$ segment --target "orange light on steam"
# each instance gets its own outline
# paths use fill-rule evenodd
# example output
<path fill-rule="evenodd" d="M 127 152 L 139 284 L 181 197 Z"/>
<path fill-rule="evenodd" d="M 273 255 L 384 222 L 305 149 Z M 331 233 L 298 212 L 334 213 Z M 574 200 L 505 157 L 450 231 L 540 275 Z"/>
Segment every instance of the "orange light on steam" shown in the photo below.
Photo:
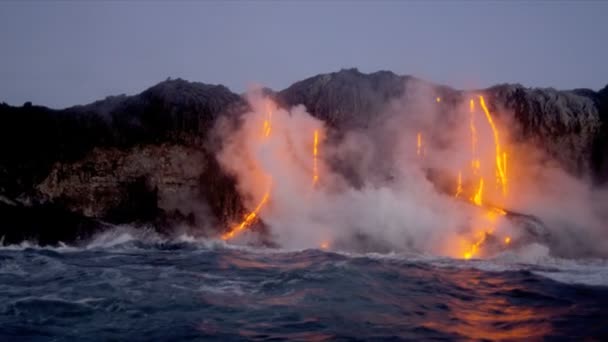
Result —
<path fill-rule="evenodd" d="M 459 171 L 458 176 L 457 191 L 456 189 L 455 197 L 457 197 L 461 194 L 463 190 L 462 185 L 462 172 Z"/>
<path fill-rule="evenodd" d="M 504 243 L 508 245 L 508 243 L 509 245 L 511 241 L 511 237 L 507 236 L 506 238 L 505 236 Z"/>
<path fill-rule="evenodd" d="M 481 164 L 479 159 L 476 159 L 472 160 L 472 167 L 473 173 L 474 175 L 478 174 L 479 170 L 480 170 Z"/>
<path fill-rule="evenodd" d="M 419 132 L 417 135 L 417 154 L 419 157 L 422 153 L 422 134 Z"/>

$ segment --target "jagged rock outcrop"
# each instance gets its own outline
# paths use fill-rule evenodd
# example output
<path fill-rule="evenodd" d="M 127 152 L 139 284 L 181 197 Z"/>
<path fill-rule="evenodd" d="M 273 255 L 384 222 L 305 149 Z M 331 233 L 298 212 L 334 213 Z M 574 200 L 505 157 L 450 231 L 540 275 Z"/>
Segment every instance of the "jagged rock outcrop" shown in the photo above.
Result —
<path fill-rule="evenodd" d="M 203 228 L 211 224 L 210 219 L 224 222 L 243 211 L 236 192 L 234 180 L 220 169 L 208 140 L 208 133 L 217 117 L 242 112 L 245 103 L 241 97 L 229 91 L 226 87 L 172 80 L 163 82 L 137 95 L 112 97 L 87 105 L 58 110 L 37 106 L 12 107 L 4 104 L 0 106 L 0 194 L 11 201 L 4 209 L 19 221 L 18 216 L 27 212 L 23 207 L 42 208 L 49 204 L 87 220 L 97 220 L 112 223 L 139 223 L 166 227 L 183 223 Z M 0 236 L 15 228 L 0 224 Z M 75 239 L 78 228 L 72 219 Z M 51 220 L 49 229 L 57 229 Z"/>
<path fill-rule="evenodd" d="M 55 203 L 59 203 L 71 210 L 79 212 L 88 217 L 107 218 L 115 222 L 124 222 L 154 219 L 150 215 L 158 208 L 164 210 L 173 210 L 190 205 L 198 199 L 200 184 L 200 176 L 208 166 L 207 158 L 202 150 L 188 146 L 160 144 L 154 145 L 136 146 L 125 150 L 115 148 L 93 149 L 84 159 L 71 163 L 57 163 L 44 181 L 36 187 L 40 194 Z M 133 205 L 139 205 L 141 209 L 126 213 L 121 202 L 126 200 Z M 146 195 L 154 199 L 153 204 L 145 200 Z M 137 196 L 139 192 L 139 200 L 132 198 L 128 200 L 130 196 Z M 146 205 L 152 206 L 146 211 Z M 147 211 L 151 213 L 145 216 Z"/>
<path fill-rule="evenodd" d="M 602 126 L 598 105 L 594 92 L 587 90 L 560 91 L 553 89 L 534 89 L 526 88 L 520 85 L 499 85 L 483 91 L 488 95 L 490 107 L 514 117 L 510 120 L 518 125 L 519 136 L 514 137 L 518 140 L 530 141 L 536 146 L 541 147 L 551 158 L 556 160 L 569 172 L 578 176 L 591 176 L 597 173 L 592 162 L 592 157 L 594 141 L 598 135 Z"/>
<path fill-rule="evenodd" d="M 277 94 L 280 103 L 286 106 L 292 106 L 303 103 L 310 113 L 325 121 L 331 126 L 343 129 L 355 127 L 363 127 L 369 124 L 375 115 L 382 112 L 391 100 L 402 96 L 408 82 L 415 79 L 410 76 L 400 76 L 388 71 L 381 71 L 370 74 L 364 74 L 355 69 L 349 69 L 334 73 L 318 75 L 295 83 Z"/>
<path fill-rule="evenodd" d="M 234 179 L 223 171 L 215 159 L 216 146 L 209 133 L 218 117 L 237 116 L 247 110 L 246 100 L 225 87 L 178 80 L 164 81 L 135 96 L 113 96 L 87 105 L 55 110 L 29 104 L 19 107 L 0 104 L 0 214 L 11 218 L 11 224 L 0 223 L 0 235 L 10 237 L 4 242 L 36 237 L 36 229 L 45 230 L 42 241 L 52 244 L 53 230 L 61 231 L 54 240 L 67 242 L 89 234 L 107 223 L 135 223 L 163 228 L 184 225 L 201 228 L 222 226 L 244 213 Z M 578 175 L 591 174 L 599 182 L 608 179 L 608 113 L 608 86 L 599 92 L 587 90 L 559 91 L 551 89 L 531 89 L 516 85 L 500 85 L 485 90 L 492 108 L 506 109 L 520 127 L 520 138 L 536 141 L 571 172 Z M 266 90 L 283 106 L 302 104 L 314 115 L 328 123 L 336 131 L 367 127 L 392 100 L 400 98 L 412 87 L 423 84 L 443 99 L 446 108 L 470 94 L 443 86 L 436 86 L 410 76 L 399 76 L 387 70 L 365 75 L 354 68 L 308 78 L 276 93 Z M 29 216 L 34 213 L 49 220 L 33 222 Z"/>

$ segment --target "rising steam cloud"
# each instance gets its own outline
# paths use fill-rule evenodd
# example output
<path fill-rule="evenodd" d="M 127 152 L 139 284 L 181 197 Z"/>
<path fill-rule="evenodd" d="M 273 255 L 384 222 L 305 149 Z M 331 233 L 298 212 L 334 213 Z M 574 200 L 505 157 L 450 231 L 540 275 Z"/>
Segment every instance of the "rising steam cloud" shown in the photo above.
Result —
<path fill-rule="evenodd" d="M 246 241 L 253 235 L 248 228 L 259 218 L 267 227 L 271 240 L 285 248 L 326 248 L 350 250 L 413 252 L 462 257 L 481 256 L 476 245 L 486 243 L 487 231 L 498 241 L 505 241 L 497 251 L 526 244 L 526 230 L 513 223 L 503 210 L 533 215 L 541 220 L 549 231 L 556 253 L 575 255 L 584 248 L 598 254 L 602 245 L 591 241 L 606 241 L 606 235 L 602 225 L 602 210 L 592 200 L 607 197 L 591 190 L 585 183 L 541 162 L 539 148 L 509 139 L 516 127 L 505 110 L 494 119 L 495 131 L 481 110 L 477 93 L 454 105 L 442 102 L 431 87 L 420 84 L 409 88 L 403 98 L 387 104 L 384 113 L 380 113 L 366 130 L 352 130 L 335 139 L 330 129 L 300 106 L 280 108 L 271 100 L 254 91 L 247 97 L 252 111 L 243 115 L 236 126 L 220 124 L 216 127 L 224 142 L 217 158 L 224 169 L 236 176 L 239 193 L 250 213 L 245 221 L 235 224 L 238 234 L 229 235 L 230 239 Z M 583 232 L 598 239 L 581 238 L 575 244 L 567 242 L 571 231 Z M 483 207 L 473 198 L 483 192 Z M 508 176 L 500 181 L 500 164 Z M 500 140 L 500 160 L 496 159 L 498 139 Z M 481 165 L 474 168 L 475 155 Z M 480 190 L 479 179 L 486 185 Z M 318 144 L 315 157 L 315 134 Z M 520 242 L 508 247 L 512 240 Z"/>

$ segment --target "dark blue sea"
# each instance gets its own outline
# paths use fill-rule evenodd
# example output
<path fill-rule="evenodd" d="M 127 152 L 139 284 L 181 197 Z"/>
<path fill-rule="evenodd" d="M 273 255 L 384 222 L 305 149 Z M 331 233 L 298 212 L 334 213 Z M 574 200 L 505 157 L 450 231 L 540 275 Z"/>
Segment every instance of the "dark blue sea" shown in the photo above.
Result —
<path fill-rule="evenodd" d="M 490 260 L 465 261 L 411 254 L 357 254 L 316 250 L 288 251 L 277 249 L 231 246 L 221 242 L 189 239 L 171 241 L 138 239 L 125 234 L 77 247 L 42 248 L 28 243 L 0 248 L 0 341 L 96 341 L 119 340 L 129 341 L 198 340 L 236 341 L 245 340 L 429 340 L 433 339 L 516 340 L 560 339 L 565 340 L 608 340 L 608 263 L 602 260 L 559 260 L 533 250 L 524 257 L 510 253 Z"/>

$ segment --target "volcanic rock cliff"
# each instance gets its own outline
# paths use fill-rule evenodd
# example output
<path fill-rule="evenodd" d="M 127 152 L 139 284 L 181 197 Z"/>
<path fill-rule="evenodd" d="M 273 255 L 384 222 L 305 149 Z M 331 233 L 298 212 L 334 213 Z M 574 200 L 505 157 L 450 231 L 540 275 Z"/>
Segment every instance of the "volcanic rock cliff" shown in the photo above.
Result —
<path fill-rule="evenodd" d="M 233 177 L 223 172 L 214 156 L 216 145 L 209 133 L 219 116 L 238 116 L 248 108 L 245 99 L 222 86 L 178 80 L 165 80 L 135 96 L 113 96 L 87 105 L 54 110 L 28 103 L 21 107 L 0 104 L 0 214 L 8 219 L 0 225 L 0 231 L 5 243 L 18 242 L 24 239 L 37 239 L 42 243 L 68 242 L 87 237 L 105 225 L 125 223 L 152 226 L 162 230 L 179 226 L 197 228 L 199 232 L 209 232 L 242 215 L 243 210 Z M 532 89 L 517 85 L 500 85 L 483 90 L 492 108 L 507 109 L 519 127 L 520 138 L 534 140 L 575 176 L 591 176 L 599 183 L 608 178 L 608 135 L 605 122 L 608 118 L 608 87 L 596 92 L 589 90 L 558 91 L 553 89 Z M 394 99 L 401 98 L 411 84 L 425 81 L 384 71 L 368 74 L 351 69 L 309 78 L 271 95 L 284 107 L 303 103 L 311 114 L 323 120 L 335 131 L 367 126 Z M 462 99 L 466 92 L 426 83 L 449 105 Z"/>

